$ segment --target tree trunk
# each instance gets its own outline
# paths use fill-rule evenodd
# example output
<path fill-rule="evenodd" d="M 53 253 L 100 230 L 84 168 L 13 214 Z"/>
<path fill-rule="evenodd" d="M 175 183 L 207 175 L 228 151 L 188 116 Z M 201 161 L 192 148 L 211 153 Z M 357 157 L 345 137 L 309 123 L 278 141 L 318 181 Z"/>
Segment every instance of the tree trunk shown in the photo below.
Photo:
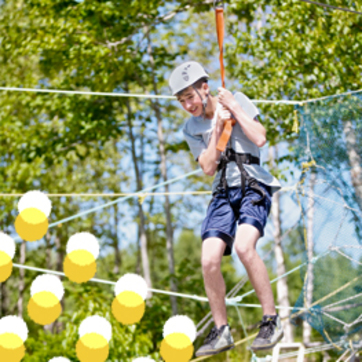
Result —
<path fill-rule="evenodd" d="M 351 168 L 350 172 L 351 176 L 352 184 L 354 188 L 357 201 L 360 209 L 362 210 L 362 160 L 360 156 L 357 151 L 357 142 L 355 132 L 352 126 L 352 122 L 348 120 L 344 122 L 344 131 L 346 142 L 346 146 L 348 154 L 350 164 Z"/>
<path fill-rule="evenodd" d="M 135 270 L 136 274 L 140 274 L 139 275 L 142 273 L 141 266 L 141 249 L 140 244 L 141 236 L 140 227 L 138 227 L 138 231 L 137 246 L 137 258 Z M 152 276 L 151 279 L 152 281 Z"/>
<path fill-rule="evenodd" d="M 142 204 L 138 201 L 139 216 L 140 222 L 139 224 L 140 236 L 141 256 L 142 260 L 143 272 L 145 280 L 148 286 L 148 288 L 152 288 L 152 284 L 149 263 L 147 245 L 147 237 L 145 227 L 145 219 Z M 134 166 L 138 191 L 142 190 L 142 179 L 139 171 L 138 164 L 135 147 L 135 141 L 133 133 L 131 120 L 132 118 L 132 113 L 129 101 L 126 101 L 127 107 L 127 119 L 129 132 L 129 136 L 131 143 L 131 148 L 132 158 Z M 152 294 L 149 290 L 147 297 L 148 298 L 152 297 Z"/>
<path fill-rule="evenodd" d="M 62 272 L 63 270 L 63 264 L 65 253 L 65 249 L 62 248 L 61 240 L 60 237 L 55 237 L 54 242 L 56 249 L 56 270 Z M 55 322 L 48 326 L 48 328 L 43 328 L 46 330 L 52 331 L 53 333 L 57 333 L 64 329 L 64 324 L 58 320 L 55 321 Z M 63 298 L 60 302 L 62 309 L 63 310 L 65 310 L 65 301 L 64 296 Z M 62 280 L 60 277 L 58 279 Z"/>
<path fill-rule="evenodd" d="M 173 234 L 171 210 L 169 197 L 166 193 L 164 206 L 166 218 L 166 245 L 169 269 L 169 272 L 171 276 L 170 281 L 170 287 L 172 292 L 177 292 L 177 284 L 174 277 L 175 273 L 175 269 L 173 239 Z M 168 180 L 167 173 L 167 167 L 165 146 L 162 123 L 162 117 L 158 100 L 152 102 L 152 108 L 154 109 L 157 120 L 158 129 L 157 131 L 161 161 L 160 165 L 162 177 L 165 182 Z M 153 90 L 155 95 L 157 95 L 158 91 L 155 73 L 155 66 L 150 38 L 148 35 L 148 52 L 152 69 Z M 177 300 L 175 296 L 170 296 L 173 314 L 173 315 L 177 315 Z M 165 184 L 165 192 L 169 193 L 169 186 Z"/>
<path fill-rule="evenodd" d="M 118 227 L 119 222 L 118 213 L 118 204 L 113 204 L 115 228 L 114 237 L 113 247 L 114 247 L 115 258 L 114 271 L 113 269 L 114 274 L 118 275 L 120 271 L 121 260 L 121 256 L 119 246 Z"/>
<path fill-rule="evenodd" d="M 17 304 L 18 310 L 18 315 L 19 317 L 23 317 L 23 298 L 25 286 L 25 270 L 22 268 L 20 268 L 19 273 L 19 286 L 18 290 L 19 292 Z M 20 247 L 20 261 L 19 259 L 20 264 L 25 264 L 26 258 L 26 242 L 27 241 L 23 240 Z"/>
<path fill-rule="evenodd" d="M 279 277 L 287 272 L 286 271 L 285 263 L 281 241 L 282 229 L 281 231 L 280 210 L 280 194 L 279 192 L 273 195 L 273 199 L 271 212 L 274 229 L 273 235 L 274 239 L 274 249 L 277 266 L 277 276 Z M 282 324 L 284 332 L 283 342 L 288 343 L 293 343 L 293 329 L 289 319 L 289 307 L 290 307 L 287 281 L 287 277 L 277 280 L 277 304 L 283 308 L 279 310 L 279 315 L 282 320 Z M 272 165 L 274 166 L 272 147 L 269 147 L 269 157 Z M 277 158 L 277 148 L 275 145 L 275 158 Z"/>
<path fill-rule="evenodd" d="M 8 315 L 8 294 L 7 290 L 6 285 L 5 283 L 0 283 L 0 318 L 4 317 L 4 316 Z"/>
<path fill-rule="evenodd" d="M 51 246 L 51 242 L 52 238 L 50 233 L 49 230 L 48 231 L 45 237 L 46 247 L 46 252 L 45 250 L 46 258 L 46 267 L 48 270 L 52 270 L 51 255 L 52 248 Z M 46 325 L 42 328 L 46 331 L 52 331 L 54 323 L 52 323 L 50 324 Z"/>
<path fill-rule="evenodd" d="M 307 257 L 308 263 L 307 270 L 307 274 L 305 282 L 306 304 L 308 304 L 304 307 L 308 308 L 312 304 L 313 296 L 313 282 L 314 278 L 313 269 L 313 265 L 312 261 L 313 257 L 314 242 L 313 238 L 314 216 L 314 187 L 316 180 L 316 173 L 312 171 L 310 181 L 310 188 L 308 196 L 307 223 Z M 308 345 L 311 341 L 312 326 L 305 320 L 303 322 L 303 341 L 304 345 Z"/>

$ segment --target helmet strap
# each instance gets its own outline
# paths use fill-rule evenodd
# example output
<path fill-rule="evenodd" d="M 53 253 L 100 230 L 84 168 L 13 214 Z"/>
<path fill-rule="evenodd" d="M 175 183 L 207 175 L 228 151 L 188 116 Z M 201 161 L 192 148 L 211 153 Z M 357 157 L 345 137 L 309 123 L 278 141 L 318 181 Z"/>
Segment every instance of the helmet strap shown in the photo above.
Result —
<path fill-rule="evenodd" d="M 205 120 L 206 116 L 206 109 L 208 101 L 209 93 L 207 93 L 206 97 L 203 99 L 200 93 L 194 85 L 192 85 L 192 86 L 200 98 L 202 102 L 203 110 L 203 120 Z"/>

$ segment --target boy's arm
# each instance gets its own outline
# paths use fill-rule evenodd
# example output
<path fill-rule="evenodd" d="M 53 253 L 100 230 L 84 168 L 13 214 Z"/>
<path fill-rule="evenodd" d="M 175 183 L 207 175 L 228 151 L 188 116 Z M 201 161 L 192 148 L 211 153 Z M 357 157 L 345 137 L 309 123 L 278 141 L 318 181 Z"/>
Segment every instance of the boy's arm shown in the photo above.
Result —
<path fill-rule="evenodd" d="M 251 118 L 247 115 L 239 104 L 235 99 L 231 92 L 223 88 L 219 88 L 219 94 L 218 101 L 231 112 L 236 120 L 240 125 L 243 131 L 250 141 L 252 141 L 256 146 L 261 147 L 266 143 L 266 131 L 263 125 L 259 122 Z"/>
<path fill-rule="evenodd" d="M 216 146 L 221 135 L 223 130 L 223 128 L 219 126 L 215 126 L 207 149 L 199 156 L 198 161 L 204 173 L 210 176 L 214 175 L 218 165 L 221 154 L 221 152 L 217 150 Z"/>
<path fill-rule="evenodd" d="M 220 110 L 217 114 L 217 118 L 215 126 L 210 140 L 207 149 L 198 157 L 198 161 L 205 174 L 212 176 L 214 175 L 219 163 L 220 155 L 221 157 L 221 152 L 217 150 L 216 146 L 223 131 L 223 127 L 225 120 L 230 119 L 231 115 L 229 111 L 224 110 Z"/>

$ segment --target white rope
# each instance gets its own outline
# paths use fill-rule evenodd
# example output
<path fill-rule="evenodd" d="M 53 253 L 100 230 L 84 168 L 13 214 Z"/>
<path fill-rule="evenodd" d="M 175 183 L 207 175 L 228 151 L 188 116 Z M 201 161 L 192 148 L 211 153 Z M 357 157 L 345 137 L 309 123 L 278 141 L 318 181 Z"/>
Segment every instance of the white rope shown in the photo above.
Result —
<path fill-rule="evenodd" d="M 309 354 L 328 350 L 333 349 L 335 348 L 333 344 L 327 344 L 316 347 L 313 347 L 305 350 L 304 353 L 305 354 Z M 298 351 L 294 352 L 291 352 L 280 355 L 278 359 L 283 359 L 287 358 L 294 357 L 298 356 Z M 344 343 L 340 342 L 338 342 L 334 344 L 337 345 L 341 345 Z"/>
<path fill-rule="evenodd" d="M 358 293 L 360 294 L 355 295 L 340 301 L 336 302 L 324 307 L 323 310 L 326 310 L 332 307 L 343 303 L 359 297 L 362 296 L 362 293 Z"/>
<path fill-rule="evenodd" d="M 191 295 L 180 293 L 171 292 L 167 291 L 150 288 L 147 289 L 150 291 L 156 293 L 169 295 L 186 298 L 204 302 L 209 302 L 208 297 L 202 297 L 195 295 Z M 44 273 L 48 273 L 64 277 L 67 276 L 62 272 L 34 267 L 21 264 L 14 263 L 13 266 L 21 269 L 25 269 Z M 237 306 L 244 307 L 261 308 L 261 305 L 255 304 L 251 304 L 235 303 L 232 298 L 224 298 L 227 305 Z M 101 279 L 93 278 L 89 280 L 98 283 L 112 285 L 116 285 L 116 282 Z M 283 309 L 281 308 L 290 309 L 306 310 L 306 308 L 302 308 L 286 307 L 276 306 L 277 309 Z"/>
<path fill-rule="evenodd" d="M 362 250 L 362 246 L 356 245 L 342 245 L 340 246 L 334 246 L 333 248 L 337 249 L 348 248 L 358 249 Z"/>
<path fill-rule="evenodd" d="M 82 95 L 101 96 L 125 97 L 143 98 L 155 99 L 176 99 L 176 97 L 172 96 L 155 95 L 145 94 L 120 93 L 116 92 L 102 92 L 80 91 L 59 90 L 51 89 L 27 88 L 5 87 L 0 87 L 0 90 L 9 91 L 15 91 L 47 93 L 66 94 Z"/>
<path fill-rule="evenodd" d="M 336 252 L 342 256 L 343 256 L 351 261 L 360 265 L 362 265 L 362 263 L 355 260 L 351 257 L 337 249 L 338 248 L 332 248 L 332 250 L 334 249 Z"/>
<path fill-rule="evenodd" d="M 333 320 L 334 320 L 339 323 L 343 325 L 344 326 L 348 326 L 348 324 L 337 318 L 324 311 L 322 311 L 323 314 Z"/>
<path fill-rule="evenodd" d="M 352 326 L 361 322 L 362 318 L 362 313 L 354 322 L 350 322 L 352 323 L 345 325 L 349 328 L 352 327 Z"/>
<path fill-rule="evenodd" d="M 0 90 L 7 91 L 31 92 L 42 93 L 70 94 L 79 95 L 103 96 L 122 97 L 144 98 L 153 99 L 165 99 L 176 100 L 177 98 L 173 96 L 160 95 L 144 94 L 121 93 L 119 92 L 103 92 L 81 91 L 60 90 L 52 89 L 29 88 L 7 87 L 0 87 Z M 308 103 L 326 99 L 331 98 L 358 93 L 362 92 L 362 88 L 361 90 L 352 91 L 334 95 L 311 99 L 304 100 L 300 101 L 286 100 L 250 100 L 254 103 L 275 104 L 301 105 Z"/>
<path fill-rule="evenodd" d="M 345 351 L 336 362 L 341 362 L 346 355 L 350 352 L 349 349 L 346 349 Z"/>

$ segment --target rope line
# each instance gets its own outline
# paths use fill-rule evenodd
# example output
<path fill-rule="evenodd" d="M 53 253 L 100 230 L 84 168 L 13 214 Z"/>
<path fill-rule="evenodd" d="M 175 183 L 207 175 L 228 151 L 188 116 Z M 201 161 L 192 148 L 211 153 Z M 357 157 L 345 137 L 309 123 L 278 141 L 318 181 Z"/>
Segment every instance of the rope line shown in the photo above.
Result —
<path fill-rule="evenodd" d="M 355 295 L 340 301 L 336 302 L 324 307 L 324 308 L 322 309 L 327 310 L 332 307 L 343 303 L 362 296 L 362 293 L 358 293 L 360 294 Z"/>
<path fill-rule="evenodd" d="M 102 96 L 125 97 L 139 98 L 156 99 L 177 99 L 176 97 L 172 96 L 157 95 L 143 94 L 121 93 L 115 92 L 103 92 L 81 91 L 60 90 L 52 89 L 28 88 L 6 87 L 0 87 L 0 90 L 9 91 L 17 91 L 41 93 L 69 94 L 74 95 L 79 95 Z"/>
<path fill-rule="evenodd" d="M 196 195 L 211 194 L 211 191 L 185 191 L 181 192 L 160 192 L 140 193 L 142 192 L 136 193 L 81 193 L 77 194 L 71 193 L 62 193 L 46 194 L 46 196 L 51 197 L 117 197 L 136 196 L 140 197 L 154 196 L 177 195 Z M 4 193 L 0 193 L 0 197 L 20 197 L 24 195 L 23 193 L 10 193 L 8 194 Z"/>
<path fill-rule="evenodd" d="M 131 196 L 125 196 L 127 197 L 122 197 L 115 200 L 84 211 L 70 217 L 65 218 L 61 220 L 55 222 L 49 225 L 49 228 L 59 225 L 72 220 L 81 216 L 83 216 L 93 212 L 107 207 L 120 202 L 125 201 L 131 198 Z M 173 183 L 177 181 L 199 173 L 202 169 L 198 169 L 196 170 L 186 174 L 161 183 L 155 185 L 144 189 L 134 194 L 138 195 L 141 195 L 145 193 L 145 191 L 153 190 L 154 189 Z"/>
<path fill-rule="evenodd" d="M 123 93 L 113 92 L 104 92 L 82 91 L 59 90 L 53 89 L 27 88 L 6 87 L 0 87 L 0 90 L 7 91 L 29 92 L 42 93 L 64 94 L 77 95 L 102 96 L 125 97 L 135 98 L 158 99 L 163 99 L 176 100 L 177 98 L 173 96 L 160 95 L 144 94 Z M 275 104 L 280 104 L 297 105 L 301 106 L 307 103 L 315 102 L 321 100 L 338 97 L 345 95 L 349 95 L 362 92 L 362 88 L 361 90 L 350 91 L 338 94 L 311 99 L 303 100 L 297 101 L 299 100 L 250 100 L 254 103 Z M 308 1 L 306 0 L 300 0 L 303 1 Z"/>
<path fill-rule="evenodd" d="M 199 296 L 173 292 L 151 288 L 148 288 L 148 290 L 155 293 L 191 299 L 203 302 L 209 302 L 208 298 Z M 13 266 L 20 269 L 24 269 L 39 272 L 52 274 L 57 275 L 63 277 L 67 276 L 62 272 L 51 270 L 20 264 L 13 263 Z M 229 305 L 242 307 L 261 308 L 261 305 L 255 304 L 251 304 L 235 303 L 232 299 L 234 298 L 225 298 L 226 304 Z M 92 278 L 91 281 L 103 284 L 112 285 L 116 285 L 116 282 L 96 278 Z M 287 308 L 288 309 L 296 309 L 292 307 L 288 307 L 276 306 L 277 309 Z M 307 309 L 305 308 L 296 308 L 299 310 L 304 311 Z"/>
<path fill-rule="evenodd" d="M 359 275 L 336 290 L 332 292 L 318 300 L 311 304 L 311 306 L 307 309 L 309 309 L 331 297 L 337 294 L 348 287 L 360 278 L 362 277 L 362 275 Z M 300 312 L 295 313 L 290 316 L 290 318 L 294 318 L 302 314 L 302 311 L 298 311 Z"/>
<path fill-rule="evenodd" d="M 352 9 L 347 8 L 343 8 L 327 4 L 313 1 L 309 0 L 299 0 L 301 1 L 312 4 L 319 6 L 328 8 L 332 8 L 332 9 L 341 11 L 348 12 L 356 14 L 362 15 L 362 12 L 357 11 Z"/>
<path fill-rule="evenodd" d="M 142 198 L 149 196 L 154 196 L 177 195 L 211 195 L 213 191 L 191 191 L 169 192 L 145 192 L 139 191 L 141 192 L 131 193 L 54 193 L 46 194 L 47 197 L 124 197 L 128 196 L 132 197 L 136 196 Z M 0 193 L 0 197 L 20 197 L 24 195 L 24 193 Z M 282 192 L 295 191 L 296 189 L 296 185 L 291 186 L 286 186 L 280 189 L 278 192 Z"/>
<path fill-rule="evenodd" d="M 313 353 L 318 352 L 329 350 L 335 348 L 333 345 L 334 344 L 326 344 L 316 347 L 312 347 L 308 349 L 305 349 L 304 354 L 309 354 Z M 280 359 L 279 360 L 298 356 L 298 351 L 294 352 L 290 352 L 280 355 L 278 359 Z M 339 342 L 335 344 L 338 345 L 342 345 L 343 343 L 344 342 Z"/>

